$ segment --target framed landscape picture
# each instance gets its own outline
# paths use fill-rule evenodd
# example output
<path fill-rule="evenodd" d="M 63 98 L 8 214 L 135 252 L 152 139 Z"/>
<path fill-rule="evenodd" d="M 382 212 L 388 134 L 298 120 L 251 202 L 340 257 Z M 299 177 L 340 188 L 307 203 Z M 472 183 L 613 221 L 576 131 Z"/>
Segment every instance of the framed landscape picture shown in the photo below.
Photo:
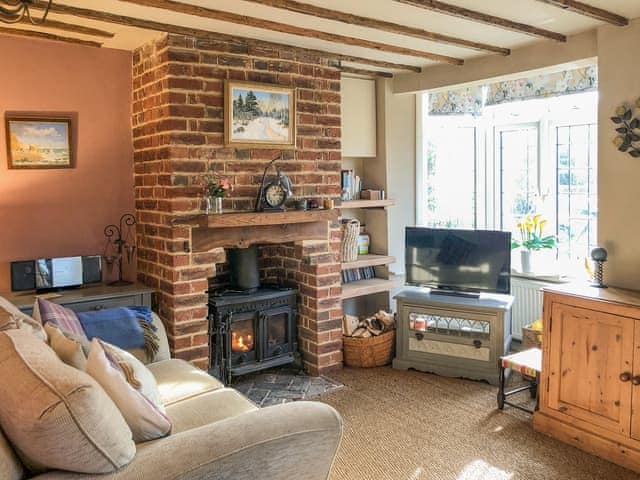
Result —
<path fill-rule="evenodd" d="M 71 168 L 73 156 L 71 138 L 72 123 L 70 118 L 57 118 L 33 116 L 17 116 L 6 114 L 6 130 L 8 169 L 38 169 L 61 168 Z"/>
<path fill-rule="evenodd" d="M 249 147 L 262 147 L 295 148 L 295 90 L 291 88 L 278 87 L 265 84 L 234 81 L 225 81 L 225 142 L 226 146 Z"/>

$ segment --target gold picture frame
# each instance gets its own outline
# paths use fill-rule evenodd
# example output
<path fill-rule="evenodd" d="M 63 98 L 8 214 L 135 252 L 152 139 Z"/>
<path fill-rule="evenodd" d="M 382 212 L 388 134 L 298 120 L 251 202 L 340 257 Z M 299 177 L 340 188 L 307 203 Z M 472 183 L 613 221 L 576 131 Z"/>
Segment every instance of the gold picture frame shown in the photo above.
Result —
<path fill-rule="evenodd" d="M 224 123 L 225 145 L 230 147 L 251 148 L 295 148 L 295 89 L 259 83 L 225 80 L 225 102 Z"/>
<path fill-rule="evenodd" d="M 5 114 L 5 128 L 7 152 L 7 165 L 9 169 L 48 169 L 73 168 L 73 162 L 74 156 L 72 140 L 72 120 L 70 116 L 31 115 Z"/>

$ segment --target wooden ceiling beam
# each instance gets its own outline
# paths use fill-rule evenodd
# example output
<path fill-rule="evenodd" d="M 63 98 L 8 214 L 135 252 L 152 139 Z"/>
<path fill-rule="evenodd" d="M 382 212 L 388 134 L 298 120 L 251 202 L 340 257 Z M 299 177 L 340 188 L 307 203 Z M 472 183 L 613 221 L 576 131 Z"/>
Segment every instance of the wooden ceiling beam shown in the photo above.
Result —
<path fill-rule="evenodd" d="M 364 69 L 345 66 L 340 66 L 339 70 L 344 73 L 348 73 L 367 76 L 377 76 L 385 78 L 392 78 L 393 74 L 389 72 Z"/>
<path fill-rule="evenodd" d="M 562 42 L 566 42 L 566 36 L 562 34 L 533 26 L 476 11 L 450 4 L 437 0 L 394 0 L 400 3 L 460 18 L 471 21 L 530 35 Z"/>
<path fill-rule="evenodd" d="M 625 26 L 629 24 L 629 20 L 626 18 L 613 12 L 589 5 L 583 2 L 575 0 L 538 0 L 538 1 L 564 9 L 571 12 L 583 15 L 618 26 Z"/>
<path fill-rule="evenodd" d="M 339 61 L 344 61 L 390 69 L 413 71 L 418 73 L 422 71 L 421 67 L 405 64 L 383 61 L 319 50 L 299 47 L 272 42 L 237 37 L 230 35 L 199 29 L 169 24 L 93 10 L 56 3 L 53 3 L 50 11 L 58 14 L 74 16 L 91 20 L 154 31 L 190 36 L 242 45 L 260 46 L 274 48 L 295 48 L 308 54 L 321 56 Z M 34 8 L 45 8 L 46 3 L 41 0 L 36 0 Z"/>
<path fill-rule="evenodd" d="M 334 53 L 316 50 L 306 50 L 310 52 L 319 55 L 329 56 L 340 61 L 346 61 L 352 63 L 375 66 L 377 67 L 395 70 L 403 70 L 412 71 L 418 73 L 422 71 L 421 67 L 416 66 L 376 60 L 369 59 L 342 54 L 336 54 Z"/>
<path fill-rule="evenodd" d="M 46 22 L 39 27 L 44 28 L 48 28 L 82 34 L 90 36 L 109 38 L 113 38 L 116 34 L 95 28 L 79 25 L 67 23 L 47 18 Z M 20 23 L 28 25 L 33 25 L 27 18 L 23 18 Z"/>
<path fill-rule="evenodd" d="M 249 2 L 325 19 L 368 28 L 409 36 L 423 40 L 431 41 L 475 50 L 507 55 L 511 54 L 509 49 L 433 32 L 422 29 L 362 16 L 316 6 L 308 3 L 303 3 L 293 0 L 244 0 Z"/>
<path fill-rule="evenodd" d="M 101 47 L 102 43 L 63 36 L 53 34 L 39 31 L 7 27 L 0 27 L 0 34 L 4 34 L 51 40 L 77 44 L 94 47 Z"/>
<path fill-rule="evenodd" d="M 371 49 L 383 52 L 404 55 L 412 57 L 421 58 L 436 62 L 460 65 L 464 63 L 462 59 L 444 55 L 372 41 L 364 39 L 325 32 L 317 30 L 290 25 L 263 19 L 233 13 L 220 10 L 211 9 L 197 5 L 179 2 L 172 0 L 120 0 L 127 3 L 159 9 L 176 13 L 185 14 L 219 21 L 268 30 L 304 37 L 310 37 L 334 43 Z"/>

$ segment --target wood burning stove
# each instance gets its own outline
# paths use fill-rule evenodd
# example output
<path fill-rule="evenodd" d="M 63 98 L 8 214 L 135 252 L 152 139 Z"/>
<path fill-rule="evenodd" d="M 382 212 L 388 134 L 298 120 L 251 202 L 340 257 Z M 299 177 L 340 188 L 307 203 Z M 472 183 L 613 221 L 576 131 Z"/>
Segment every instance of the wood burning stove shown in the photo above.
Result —
<path fill-rule="evenodd" d="M 241 375 L 294 362 L 297 351 L 296 330 L 296 300 L 297 290 L 289 288 L 265 287 L 250 292 L 236 291 L 213 291 L 209 293 L 209 316 L 210 356 L 209 373 L 217 377 L 226 384 L 230 383 L 233 376 Z"/>

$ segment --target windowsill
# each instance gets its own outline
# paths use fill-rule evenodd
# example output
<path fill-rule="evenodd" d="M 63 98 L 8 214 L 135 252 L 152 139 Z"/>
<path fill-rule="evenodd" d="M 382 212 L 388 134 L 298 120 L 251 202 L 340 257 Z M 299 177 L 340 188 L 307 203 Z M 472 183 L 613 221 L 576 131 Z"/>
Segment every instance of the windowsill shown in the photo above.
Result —
<path fill-rule="evenodd" d="M 512 269 L 511 276 L 525 279 L 541 281 L 555 283 L 567 283 L 571 282 L 575 280 L 575 278 L 561 274 L 552 273 L 548 272 L 530 272 L 526 273 L 517 271 Z"/>

